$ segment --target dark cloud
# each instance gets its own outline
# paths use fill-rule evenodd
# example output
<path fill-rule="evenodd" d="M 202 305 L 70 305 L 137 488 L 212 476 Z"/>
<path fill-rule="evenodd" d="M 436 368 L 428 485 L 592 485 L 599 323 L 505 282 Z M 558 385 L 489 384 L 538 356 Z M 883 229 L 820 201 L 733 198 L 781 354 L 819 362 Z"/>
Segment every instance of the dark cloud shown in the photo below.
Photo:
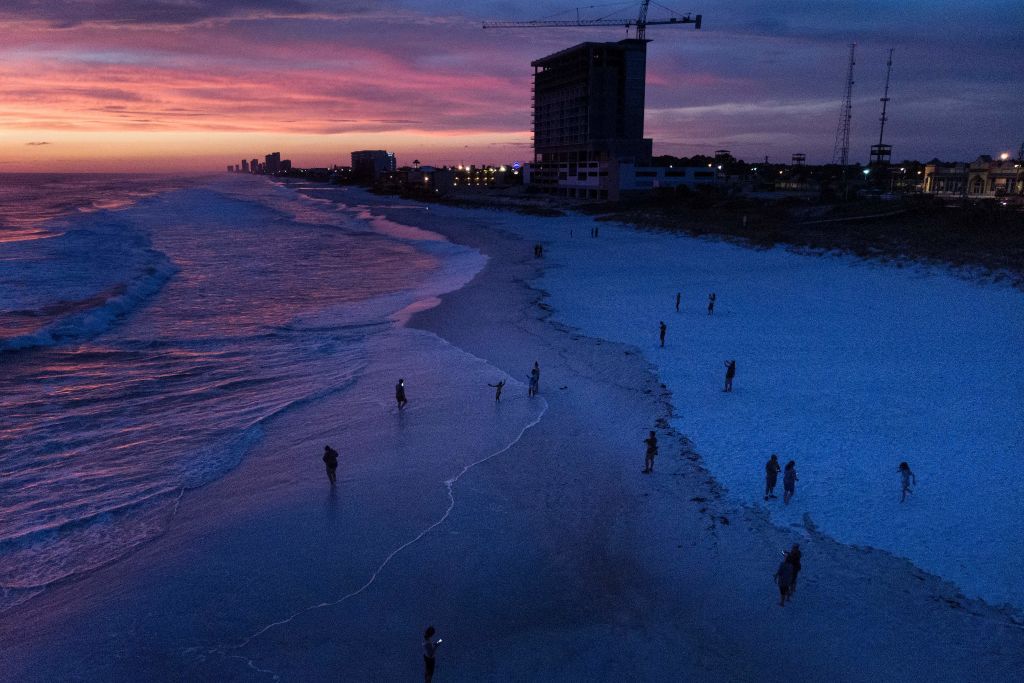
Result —
<path fill-rule="evenodd" d="M 26 146 L 40 146 L 49 145 L 52 143 L 45 141 L 31 141 L 33 142 L 28 142 L 27 141 Z"/>
<path fill-rule="evenodd" d="M 182 2 L 178 0 L 10 0 L 5 0 L 0 7 L 0 20 L 21 21 L 43 21 L 56 28 L 70 28 L 86 24 L 138 25 L 190 25 L 217 19 L 275 17 L 315 17 L 324 15 L 340 17 L 365 13 L 371 9 L 372 4 L 337 0 L 196 0 Z"/>

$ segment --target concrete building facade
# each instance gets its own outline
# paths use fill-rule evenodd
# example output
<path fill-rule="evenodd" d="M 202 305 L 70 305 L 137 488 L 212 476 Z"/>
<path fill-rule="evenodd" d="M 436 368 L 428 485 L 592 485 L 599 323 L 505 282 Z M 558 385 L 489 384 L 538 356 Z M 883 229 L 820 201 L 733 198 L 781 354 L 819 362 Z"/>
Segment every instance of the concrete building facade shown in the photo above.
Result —
<path fill-rule="evenodd" d="M 1024 165 L 1020 160 L 1008 159 L 995 159 L 987 155 L 983 155 L 971 163 L 960 163 L 946 164 L 932 163 L 925 166 L 922 192 L 939 196 L 951 197 L 963 197 L 975 199 L 992 198 L 1017 198 L 1024 197 Z"/>
<path fill-rule="evenodd" d="M 534 70 L 533 116 L 534 132 L 534 162 L 531 169 L 531 183 L 545 192 L 587 199 L 615 199 L 618 193 L 616 166 L 618 162 L 645 165 L 650 163 L 653 141 L 643 137 L 646 63 L 646 41 L 631 39 L 612 43 L 586 42 L 532 62 Z"/>

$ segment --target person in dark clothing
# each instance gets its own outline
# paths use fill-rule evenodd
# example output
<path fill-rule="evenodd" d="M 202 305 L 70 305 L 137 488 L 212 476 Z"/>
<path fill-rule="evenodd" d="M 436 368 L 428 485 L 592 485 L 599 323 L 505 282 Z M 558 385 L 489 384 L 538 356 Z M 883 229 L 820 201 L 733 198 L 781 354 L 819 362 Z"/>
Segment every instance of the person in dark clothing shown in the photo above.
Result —
<path fill-rule="evenodd" d="M 713 292 L 709 294 L 708 304 L 708 308 L 707 308 L 709 316 L 713 314 L 716 298 L 716 294 Z"/>
<path fill-rule="evenodd" d="M 643 441 L 646 445 L 645 462 L 643 473 L 651 473 L 653 470 L 653 463 L 658 451 L 657 440 L 655 431 L 651 430 L 648 438 Z"/>
<path fill-rule="evenodd" d="M 495 401 L 500 401 L 502 390 L 505 384 L 505 380 L 501 380 L 496 384 L 488 384 L 488 386 L 496 388 L 495 397 Z"/>
<path fill-rule="evenodd" d="M 780 564 L 774 576 L 780 592 L 780 606 L 784 606 L 786 602 L 790 599 L 793 579 L 793 565 L 784 558 Z"/>
<path fill-rule="evenodd" d="M 785 561 L 792 565 L 793 569 L 793 573 L 789 592 L 791 596 L 794 593 L 797 585 L 797 580 L 801 567 L 801 560 L 802 554 L 798 543 L 794 543 L 792 547 L 785 557 Z"/>
<path fill-rule="evenodd" d="M 790 460 L 785 467 L 783 474 L 784 496 L 784 503 L 787 504 L 792 498 L 795 492 L 795 483 L 797 479 L 797 474 L 795 468 L 795 461 Z"/>
<path fill-rule="evenodd" d="M 424 633 L 423 650 L 423 656 L 425 671 L 425 683 L 431 683 L 435 668 L 436 662 L 436 653 L 437 649 L 442 642 L 442 639 L 434 637 L 436 632 L 433 626 L 428 626 Z"/>
<path fill-rule="evenodd" d="M 680 308 L 681 298 L 681 292 L 677 292 L 677 294 L 675 300 L 675 308 L 676 312 L 679 312 Z"/>
<path fill-rule="evenodd" d="M 404 383 L 404 379 L 400 378 L 396 386 L 396 399 L 399 409 L 405 408 L 403 407 L 408 403 L 405 390 Z"/>
<path fill-rule="evenodd" d="M 528 396 L 536 396 L 539 392 L 539 379 L 540 373 L 539 364 L 536 360 L 531 371 L 529 379 Z"/>
<path fill-rule="evenodd" d="M 765 466 L 766 480 L 765 494 L 764 499 L 767 500 L 777 498 L 774 491 L 777 481 L 778 473 L 782 470 L 777 458 L 777 454 L 773 453 Z"/>
<path fill-rule="evenodd" d="M 338 467 L 338 452 L 328 445 L 325 445 L 324 451 L 322 459 L 325 464 L 327 476 L 332 487 L 336 484 L 336 471 Z"/>
<path fill-rule="evenodd" d="M 736 370 L 736 360 L 725 361 L 726 372 L 725 379 L 725 383 L 723 391 L 728 392 L 732 392 L 732 385 Z"/>
<path fill-rule="evenodd" d="M 667 328 L 666 324 L 662 320 L 659 323 L 659 328 L 660 346 L 664 347 Z"/>
<path fill-rule="evenodd" d="M 912 492 L 911 485 L 911 481 L 916 487 L 916 477 L 909 467 L 908 463 L 904 461 L 900 463 L 898 470 L 901 475 L 902 494 L 900 502 L 902 503 L 906 500 L 907 494 Z"/>

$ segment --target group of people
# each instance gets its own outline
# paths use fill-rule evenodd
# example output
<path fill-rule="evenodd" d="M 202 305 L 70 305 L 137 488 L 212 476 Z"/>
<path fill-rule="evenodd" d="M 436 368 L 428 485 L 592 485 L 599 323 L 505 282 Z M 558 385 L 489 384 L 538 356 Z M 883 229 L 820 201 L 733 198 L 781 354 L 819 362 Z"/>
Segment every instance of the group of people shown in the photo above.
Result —
<path fill-rule="evenodd" d="M 798 543 L 794 543 L 790 551 L 784 551 L 784 557 L 774 575 L 775 580 L 780 592 L 780 606 L 784 606 L 791 598 L 796 588 L 798 575 L 801 569 L 801 551 Z"/>
<path fill-rule="evenodd" d="M 667 327 L 664 321 L 659 321 L 659 332 L 661 347 L 664 347 L 664 343 L 667 329 Z M 709 316 L 713 314 L 716 298 L 716 294 L 711 292 L 708 298 L 707 311 Z M 681 298 L 681 292 L 677 292 L 675 299 L 675 308 L 676 312 L 680 312 Z"/>
<path fill-rule="evenodd" d="M 778 499 L 774 492 L 777 482 L 778 473 L 782 470 L 779 463 L 777 454 L 773 453 L 765 466 L 766 476 L 766 482 L 764 500 Z M 794 459 L 787 462 L 783 476 L 784 498 L 783 496 L 784 504 L 788 504 L 795 493 L 795 485 L 797 478 Z"/>

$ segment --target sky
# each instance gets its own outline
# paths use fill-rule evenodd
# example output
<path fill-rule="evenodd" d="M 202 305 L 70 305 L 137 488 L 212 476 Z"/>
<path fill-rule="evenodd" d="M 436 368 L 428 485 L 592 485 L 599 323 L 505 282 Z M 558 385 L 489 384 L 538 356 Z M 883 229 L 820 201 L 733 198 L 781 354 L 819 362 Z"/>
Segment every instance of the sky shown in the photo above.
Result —
<path fill-rule="evenodd" d="M 417 0 L 2 0 L 0 12 L 0 172 L 53 171 L 210 171 L 278 150 L 298 166 L 348 165 L 353 149 L 385 149 L 396 152 L 399 164 L 501 163 L 531 160 L 531 61 L 583 41 L 614 41 L 630 36 L 624 28 L 481 29 L 482 20 L 573 19 L 579 6 L 583 17 L 636 17 L 639 1 L 586 6 L 578 0 Z M 1018 0 L 971 2 L 892 0 L 687 0 L 687 5 L 651 3 L 650 20 L 688 13 L 704 16 L 699 32 L 691 25 L 649 26 L 645 135 L 654 139 L 654 153 L 685 156 L 725 149 L 748 161 L 788 162 L 793 153 L 806 153 L 809 164 L 831 162 L 844 91 L 850 43 L 856 43 L 850 160 L 865 162 L 877 136 L 888 49 L 894 49 L 886 139 L 895 159 L 973 160 L 980 154 L 1015 153 L 1024 141 L 1024 4 Z"/>

